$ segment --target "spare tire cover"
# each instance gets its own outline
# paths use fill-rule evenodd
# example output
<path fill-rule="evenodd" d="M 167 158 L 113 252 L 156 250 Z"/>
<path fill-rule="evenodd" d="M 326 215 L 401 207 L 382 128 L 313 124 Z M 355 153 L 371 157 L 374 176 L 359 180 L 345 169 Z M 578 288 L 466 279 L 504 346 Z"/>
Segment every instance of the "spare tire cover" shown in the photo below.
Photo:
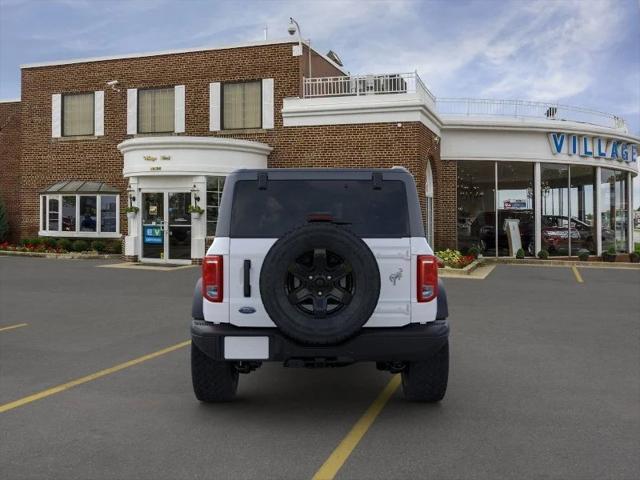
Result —
<path fill-rule="evenodd" d="M 371 316 L 378 302 L 380 290 L 380 274 L 375 257 L 365 242 L 344 226 L 327 223 L 312 223 L 293 230 L 275 242 L 265 257 L 260 274 L 260 293 L 266 312 L 283 333 L 293 339 L 306 344 L 336 344 L 354 335 Z"/>

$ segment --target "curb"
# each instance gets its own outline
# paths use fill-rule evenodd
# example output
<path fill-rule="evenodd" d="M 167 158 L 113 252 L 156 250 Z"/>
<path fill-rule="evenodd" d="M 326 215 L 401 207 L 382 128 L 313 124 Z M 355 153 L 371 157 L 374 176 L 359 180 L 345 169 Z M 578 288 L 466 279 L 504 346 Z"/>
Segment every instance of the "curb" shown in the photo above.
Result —
<path fill-rule="evenodd" d="M 473 272 L 484 263 L 485 259 L 476 259 L 471 263 L 463 268 L 459 269 L 446 266 L 439 269 L 439 273 L 443 273 L 447 276 L 464 276 L 469 275 Z"/>
<path fill-rule="evenodd" d="M 24 252 L 0 250 L 0 256 L 34 257 L 56 259 L 122 259 L 122 254 L 109 254 L 87 253 L 58 253 L 36 252 Z"/>
<path fill-rule="evenodd" d="M 498 258 L 491 257 L 483 259 L 489 263 L 515 265 L 538 266 L 545 266 L 558 267 L 563 266 L 570 267 L 572 266 L 588 268 L 617 269 L 640 269 L 640 263 L 622 262 L 611 262 L 595 261 L 591 262 L 587 261 L 571 260 L 552 260 L 530 259 Z"/>

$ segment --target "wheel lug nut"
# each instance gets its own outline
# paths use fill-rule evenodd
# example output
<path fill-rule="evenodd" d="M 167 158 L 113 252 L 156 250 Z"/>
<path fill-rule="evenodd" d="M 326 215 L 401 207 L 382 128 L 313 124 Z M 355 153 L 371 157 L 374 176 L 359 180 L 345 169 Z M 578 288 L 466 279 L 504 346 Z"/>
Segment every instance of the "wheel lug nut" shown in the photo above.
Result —
<path fill-rule="evenodd" d="M 313 276 L 310 275 L 309 277 L 308 275 L 308 279 L 311 280 L 313 279 Z"/>
<path fill-rule="evenodd" d="M 319 296 L 322 296 L 322 292 L 320 290 L 318 293 Z"/>
<path fill-rule="evenodd" d="M 330 280 L 333 278 L 331 276 L 327 276 L 327 279 Z"/>

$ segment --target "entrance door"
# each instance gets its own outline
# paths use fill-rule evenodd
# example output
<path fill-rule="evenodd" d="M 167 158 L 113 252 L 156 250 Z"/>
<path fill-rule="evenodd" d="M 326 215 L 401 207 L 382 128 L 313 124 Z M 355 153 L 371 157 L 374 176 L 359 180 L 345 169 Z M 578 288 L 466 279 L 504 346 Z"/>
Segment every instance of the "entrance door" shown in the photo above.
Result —
<path fill-rule="evenodd" d="M 142 240 L 141 257 L 142 261 L 155 262 L 189 263 L 191 258 L 191 216 L 187 210 L 190 203 L 190 192 L 144 192 L 142 196 Z"/>

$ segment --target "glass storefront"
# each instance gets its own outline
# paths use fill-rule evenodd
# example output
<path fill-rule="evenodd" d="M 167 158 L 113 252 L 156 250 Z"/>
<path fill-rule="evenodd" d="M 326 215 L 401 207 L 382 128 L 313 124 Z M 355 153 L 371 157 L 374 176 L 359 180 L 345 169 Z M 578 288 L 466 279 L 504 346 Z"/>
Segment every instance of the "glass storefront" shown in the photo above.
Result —
<path fill-rule="evenodd" d="M 600 212 L 602 228 L 601 236 L 602 240 L 602 251 L 605 252 L 612 250 L 621 253 L 627 252 L 628 248 L 629 209 L 628 202 L 628 177 L 626 172 L 602 168 L 600 182 Z"/>
<path fill-rule="evenodd" d="M 498 221 L 497 226 L 498 256 L 514 256 L 519 249 L 523 249 L 526 255 L 535 255 L 534 179 L 534 171 L 533 164 L 528 162 L 497 162 L 497 170 L 498 188 L 497 203 Z"/>
<path fill-rule="evenodd" d="M 613 247 L 617 252 L 628 252 L 629 210 L 629 185 L 627 172 L 602 168 L 600 179 L 596 178 L 597 168 L 592 166 L 540 163 L 540 246 L 536 247 L 536 234 L 535 163 L 528 162 L 458 161 L 457 217 L 458 248 L 464 252 L 475 246 L 486 256 L 513 256 L 521 247 L 527 255 L 535 255 L 539 248 L 547 250 L 551 256 L 576 256 L 582 249 L 597 255 L 598 234 L 601 236 L 603 253 Z M 596 222 L 596 204 L 599 205 L 601 228 L 598 233 Z"/>
<path fill-rule="evenodd" d="M 458 248 L 463 251 L 467 251 L 472 247 L 476 248 L 485 255 L 490 256 L 495 255 L 495 163 L 486 161 L 460 161 L 458 165 L 457 208 L 457 220 Z"/>

